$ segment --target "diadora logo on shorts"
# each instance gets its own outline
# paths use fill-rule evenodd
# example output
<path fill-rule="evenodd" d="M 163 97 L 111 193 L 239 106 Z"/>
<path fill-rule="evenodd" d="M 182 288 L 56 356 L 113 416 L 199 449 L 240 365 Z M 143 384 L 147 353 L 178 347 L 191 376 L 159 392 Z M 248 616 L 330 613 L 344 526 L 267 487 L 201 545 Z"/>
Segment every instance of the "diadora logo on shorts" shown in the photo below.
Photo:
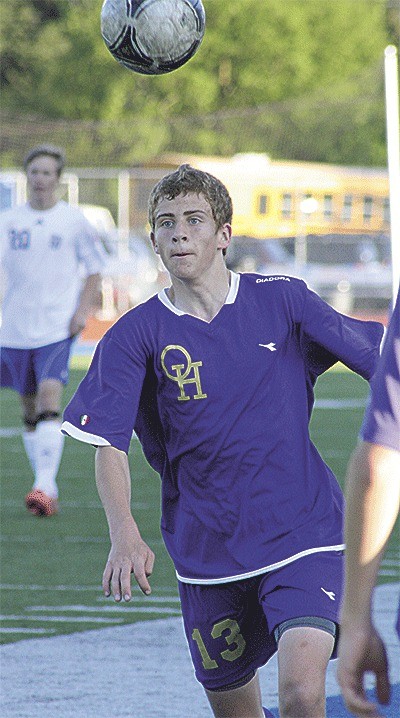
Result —
<path fill-rule="evenodd" d="M 288 277 L 284 276 L 267 276 L 265 277 L 256 279 L 256 283 L 261 283 L 277 281 L 285 281 L 289 282 L 292 280 Z"/>
<path fill-rule="evenodd" d="M 199 368 L 202 366 L 202 361 L 193 361 L 189 353 L 184 347 L 177 345 L 168 345 L 163 350 L 161 357 L 161 362 L 162 368 L 167 377 L 178 384 L 181 394 L 177 397 L 178 401 L 188 401 L 191 397 L 186 395 L 184 389 L 185 385 L 194 383 L 196 387 L 196 394 L 192 397 L 195 399 L 202 399 L 207 398 L 207 394 L 202 391 Z M 184 357 L 183 363 L 177 363 L 176 358 L 176 351 Z M 169 361 L 170 357 L 167 358 L 168 353 L 173 359 Z"/>
<path fill-rule="evenodd" d="M 330 600 L 335 601 L 336 597 L 334 592 L 333 591 L 329 591 L 321 587 L 321 590 L 327 595 Z"/>

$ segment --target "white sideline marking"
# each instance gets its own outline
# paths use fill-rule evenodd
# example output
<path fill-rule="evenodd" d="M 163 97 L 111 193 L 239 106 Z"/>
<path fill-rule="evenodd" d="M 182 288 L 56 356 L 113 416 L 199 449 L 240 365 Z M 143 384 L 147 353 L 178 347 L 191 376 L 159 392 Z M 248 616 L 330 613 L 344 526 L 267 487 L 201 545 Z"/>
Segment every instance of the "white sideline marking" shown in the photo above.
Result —
<path fill-rule="evenodd" d="M 0 438 L 9 438 L 23 433 L 23 431 L 22 427 L 7 427 L 5 428 L 0 428 Z"/>
<path fill-rule="evenodd" d="M 33 584 L 0 584 L 0 590 L 6 590 L 15 591 L 19 590 L 32 592 L 37 591 L 43 591 L 47 593 L 58 592 L 95 592 L 97 593 L 101 591 L 100 585 L 86 586 L 76 586 L 64 585 L 48 586 Z M 143 599 L 139 594 L 132 597 L 131 605 L 137 601 L 145 601 L 147 605 L 148 602 L 163 603 L 170 602 L 179 603 L 179 596 L 170 594 L 162 595 L 151 595 Z M 95 600 L 109 602 L 111 599 L 101 595 Z M 167 590 L 172 591 L 172 588 L 167 588 Z"/>
<path fill-rule="evenodd" d="M 130 602 L 131 605 L 138 601 L 144 601 L 146 605 L 150 602 L 159 603 L 175 603 L 180 605 L 180 600 L 177 595 L 171 596 L 159 596 L 151 595 L 144 598 L 138 598 L 137 596 L 133 596 Z M 97 602 L 109 602 L 111 599 L 104 596 L 104 595 L 97 598 Z"/>
<path fill-rule="evenodd" d="M 109 539 L 105 537 L 88 537 L 70 536 L 66 536 L 61 539 L 65 543 L 83 543 L 90 544 L 105 543 L 109 543 Z M 42 537 L 22 536 L 16 536 L 0 535 L 0 541 L 4 542 L 19 543 L 30 543 L 28 544 L 40 543 L 40 545 L 43 541 Z"/>
<path fill-rule="evenodd" d="M 315 401 L 314 408 L 327 409 L 346 409 L 361 408 L 365 408 L 366 404 L 366 399 L 333 399 L 318 399 Z"/>
<path fill-rule="evenodd" d="M 90 537 L 66 536 L 62 538 L 63 543 L 78 544 L 100 544 L 105 543 L 109 544 L 109 538 L 105 537 Z M 0 541 L 5 543 L 9 542 L 14 544 L 17 543 L 24 543 L 33 544 L 37 543 L 42 544 L 43 539 L 39 536 L 35 538 L 28 536 L 16 536 L 0 535 Z M 151 540 L 151 545 L 156 547 L 159 546 L 164 546 L 162 539 Z"/>
<path fill-rule="evenodd" d="M 0 633 L 3 634 L 44 634 L 48 635 L 50 633 L 55 633 L 57 629 L 51 628 L 27 628 L 7 627 L 9 628 L 4 627 L 0 627 Z"/>
<path fill-rule="evenodd" d="M 79 502 L 77 501 L 64 501 L 61 499 L 62 508 L 86 509 L 104 510 L 100 501 Z M 15 499 L 7 499 L 2 501 L 2 506 L 9 508 L 14 508 L 21 507 L 23 501 Z M 153 504 L 149 502 L 132 502 L 132 509 L 146 509 L 153 508 Z M 16 476 L 20 476 L 20 473 L 16 474 Z"/>
<path fill-rule="evenodd" d="M 98 607 L 94 606 L 78 605 L 50 606 L 32 606 L 26 607 L 26 611 L 35 612 L 60 612 L 64 613 L 69 612 L 77 612 L 81 614 L 88 613 L 95 613 L 99 614 L 112 613 L 117 613 L 121 614 L 122 610 L 126 614 L 148 613 L 153 614 L 181 615 L 180 609 L 156 606 L 145 606 L 133 605 L 129 602 L 120 602 L 114 605 Z M 26 620 L 25 616 L 21 614 L 21 620 Z"/>
<path fill-rule="evenodd" d="M 100 591 L 100 585 L 92 586 L 70 586 L 66 585 L 48 586 L 33 584 L 0 584 L 0 590 L 8 590 L 15 591 L 13 590 L 34 591 L 44 591 L 50 593 L 56 591 Z"/>

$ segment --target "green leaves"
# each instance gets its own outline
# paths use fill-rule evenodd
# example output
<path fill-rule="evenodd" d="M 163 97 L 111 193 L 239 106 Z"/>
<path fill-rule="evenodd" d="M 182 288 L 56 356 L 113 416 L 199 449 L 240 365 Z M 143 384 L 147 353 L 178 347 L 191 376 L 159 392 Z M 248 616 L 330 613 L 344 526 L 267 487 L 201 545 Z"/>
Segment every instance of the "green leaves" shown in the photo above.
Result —
<path fill-rule="evenodd" d="M 0 25 L 3 152 L 16 165 L 27 146 L 45 137 L 68 145 L 69 164 L 129 165 L 146 160 L 163 151 L 229 154 L 242 151 L 262 151 L 277 157 L 363 164 L 383 163 L 385 156 L 385 138 L 383 76 L 383 50 L 388 41 L 385 0 L 307 0 L 204 0 L 207 18 L 206 34 L 198 52 L 187 65 L 163 77 L 145 77 L 127 71 L 111 57 L 100 35 L 101 0 L 2 0 Z M 15 132 L 21 114 L 29 118 L 29 133 Z"/>

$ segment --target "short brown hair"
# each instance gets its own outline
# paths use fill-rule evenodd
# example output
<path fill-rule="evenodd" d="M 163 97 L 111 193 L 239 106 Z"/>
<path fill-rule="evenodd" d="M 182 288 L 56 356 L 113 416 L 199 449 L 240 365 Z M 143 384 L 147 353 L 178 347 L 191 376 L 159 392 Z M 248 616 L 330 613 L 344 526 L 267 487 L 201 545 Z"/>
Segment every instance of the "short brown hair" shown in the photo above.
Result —
<path fill-rule="evenodd" d="M 42 144 L 44 145 L 39 145 L 31 149 L 25 157 L 23 163 L 24 169 L 26 171 L 29 164 L 36 158 L 40 156 L 48 156 L 52 157 L 56 160 L 57 164 L 57 172 L 59 177 L 65 165 L 66 158 L 64 150 L 56 146 L 49 144 Z"/>
<path fill-rule="evenodd" d="M 162 199 L 167 199 L 171 200 L 181 194 L 193 193 L 204 196 L 211 208 L 213 217 L 219 230 L 226 223 L 231 224 L 233 211 L 231 198 L 227 189 L 223 183 L 212 175 L 206 172 L 192 167 L 188 164 L 183 164 L 175 171 L 163 177 L 154 187 L 149 198 L 149 222 L 153 231 L 155 224 L 155 214 L 157 206 Z"/>

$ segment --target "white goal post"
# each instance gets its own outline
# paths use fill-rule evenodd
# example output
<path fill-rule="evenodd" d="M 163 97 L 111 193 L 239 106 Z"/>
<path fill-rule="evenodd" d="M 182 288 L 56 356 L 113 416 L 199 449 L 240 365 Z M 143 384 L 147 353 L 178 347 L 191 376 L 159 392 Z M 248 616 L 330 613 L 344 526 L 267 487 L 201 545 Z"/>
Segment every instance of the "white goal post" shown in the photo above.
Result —
<path fill-rule="evenodd" d="M 399 104 L 397 48 L 390 44 L 385 50 L 385 86 L 386 108 L 387 147 L 390 197 L 390 220 L 393 287 L 393 305 L 396 299 L 400 280 L 400 169 L 399 128 Z"/>

